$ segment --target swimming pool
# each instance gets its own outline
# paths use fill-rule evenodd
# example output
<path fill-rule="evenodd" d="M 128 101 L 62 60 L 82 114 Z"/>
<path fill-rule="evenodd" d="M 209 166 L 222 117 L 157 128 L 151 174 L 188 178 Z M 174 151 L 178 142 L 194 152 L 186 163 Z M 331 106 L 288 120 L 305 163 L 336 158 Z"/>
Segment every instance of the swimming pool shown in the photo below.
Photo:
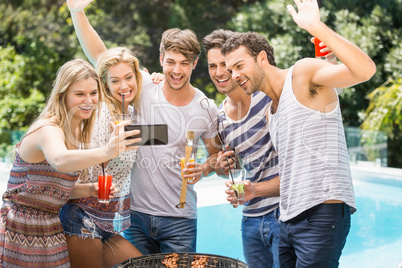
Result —
<path fill-rule="evenodd" d="M 361 267 L 368 268 L 386 267 L 397 268 L 402 260 L 402 170 L 394 170 L 389 174 L 377 170 L 375 172 L 369 168 L 353 168 L 352 172 L 356 198 L 357 212 L 352 215 L 352 225 L 340 262 L 340 268 L 357 268 Z M 216 195 L 223 194 L 215 189 L 209 189 L 205 186 L 201 187 L 201 182 L 198 190 L 199 198 L 197 252 L 217 254 L 244 260 L 242 252 L 240 224 L 241 218 L 241 208 L 234 209 L 220 196 L 217 205 L 211 205 L 212 199 L 216 199 Z M 224 180 L 217 178 L 206 179 L 216 180 L 214 187 L 218 187 L 220 191 L 224 191 Z M 201 206 L 208 200 L 207 206 Z"/>

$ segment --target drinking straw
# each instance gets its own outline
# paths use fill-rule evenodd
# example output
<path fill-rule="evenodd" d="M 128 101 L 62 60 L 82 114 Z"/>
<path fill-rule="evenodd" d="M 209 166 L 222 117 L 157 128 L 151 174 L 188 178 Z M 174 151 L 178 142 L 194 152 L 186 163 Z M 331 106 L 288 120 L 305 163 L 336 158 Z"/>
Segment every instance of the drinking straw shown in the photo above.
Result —
<path fill-rule="evenodd" d="M 101 163 L 103 174 L 104 177 L 105 175 L 105 170 L 104 163 Z"/>
<path fill-rule="evenodd" d="M 232 184 L 233 185 L 235 185 L 234 179 L 231 173 L 230 164 L 228 158 L 226 157 L 225 159 L 227 162 L 229 170 L 229 175 L 228 173 L 230 180 L 231 178 Z M 235 193 L 237 199 L 238 197 L 237 191 L 236 190 Z"/>
<path fill-rule="evenodd" d="M 123 116 L 123 120 L 124 120 L 124 116 L 125 112 L 124 113 L 125 99 L 125 95 L 122 95 L 122 99 L 123 103 L 122 104 L 123 108 L 122 106 L 123 110 L 123 113 L 122 111 Z"/>

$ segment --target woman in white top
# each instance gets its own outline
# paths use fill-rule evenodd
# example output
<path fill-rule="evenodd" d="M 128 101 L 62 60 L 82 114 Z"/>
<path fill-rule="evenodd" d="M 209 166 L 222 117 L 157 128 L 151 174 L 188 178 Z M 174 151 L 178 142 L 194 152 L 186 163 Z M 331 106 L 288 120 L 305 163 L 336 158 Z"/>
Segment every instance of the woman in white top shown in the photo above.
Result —
<path fill-rule="evenodd" d="M 66 234 L 70 257 L 71 267 L 109 267 L 115 264 L 120 263 L 130 258 L 142 255 L 133 245 L 119 234 L 130 226 L 130 172 L 135 160 L 136 150 L 126 152 L 111 160 L 103 163 L 103 167 L 99 164 L 90 168 L 88 173 L 80 178 L 78 182 L 82 185 L 97 185 L 98 175 L 104 171 L 113 176 L 113 182 L 115 189 L 113 197 L 108 204 L 98 202 L 95 196 L 77 199 L 72 199 L 63 207 L 60 217 Z M 141 90 L 142 78 L 138 60 L 129 49 L 119 47 L 108 50 L 100 56 L 97 62 L 96 69 L 101 79 L 101 91 L 104 98 L 93 130 L 91 139 L 93 147 L 98 147 L 108 143 L 114 127 L 114 116 L 118 114 L 125 114 L 130 120 L 133 115 L 133 105 L 138 105 L 138 101 Z"/>

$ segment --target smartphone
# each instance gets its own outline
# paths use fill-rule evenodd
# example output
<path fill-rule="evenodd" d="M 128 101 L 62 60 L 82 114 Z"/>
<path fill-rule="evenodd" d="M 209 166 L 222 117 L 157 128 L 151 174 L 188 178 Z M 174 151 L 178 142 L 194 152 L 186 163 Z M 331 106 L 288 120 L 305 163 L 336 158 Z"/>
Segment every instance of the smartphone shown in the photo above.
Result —
<path fill-rule="evenodd" d="M 138 143 L 134 143 L 127 146 L 145 146 L 162 145 L 166 145 L 168 142 L 168 129 L 166 124 L 141 125 L 134 125 L 132 124 L 130 125 L 125 126 L 125 131 L 138 130 L 140 130 L 140 134 L 131 136 L 126 138 L 127 139 L 131 139 L 141 137 L 142 141 Z"/>

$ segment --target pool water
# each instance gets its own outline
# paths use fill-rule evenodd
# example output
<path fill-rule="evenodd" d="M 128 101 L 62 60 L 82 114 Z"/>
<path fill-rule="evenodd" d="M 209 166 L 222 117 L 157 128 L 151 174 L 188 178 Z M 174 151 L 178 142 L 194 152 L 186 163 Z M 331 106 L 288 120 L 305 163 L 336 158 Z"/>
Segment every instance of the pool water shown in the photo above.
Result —
<path fill-rule="evenodd" d="M 402 180 L 397 180 L 393 178 L 382 178 L 374 177 L 365 173 L 353 172 L 356 200 L 357 212 L 351 216 L 352 225 L 340 262 L 340 268 L 356 268 L 399 267 L 402 260 Z M 234 209 L 229 203 L 211 206 L 202 207 L 198 208 L 198 225 L 197 252 L 223 255 L 245 261 L 242 252 L 240 225 L 241 221 L 241 208 Z"/>
<path fill-rule="evenodd" d="M 353 172 L 357 211 L 351 218 L 352 222 L 351 229 L 340 262 L 340 267 L 348 268 L 365 267 L 400 267 L 402 259 L 402 181 L 391 178 L 386 176 L 367 174 L 360 172 Z"/>
<path fill-rule="evenodd" d="M 223 204 L 214 206 L 202 207 L 198 209 L 197 236 L 197 252 L 215 254 L 230 257 L 244 261 L 241 240 L 241 229 L 240 231 L 242 213 L 241 208 L 234 208 L 229 204 Z"/>

